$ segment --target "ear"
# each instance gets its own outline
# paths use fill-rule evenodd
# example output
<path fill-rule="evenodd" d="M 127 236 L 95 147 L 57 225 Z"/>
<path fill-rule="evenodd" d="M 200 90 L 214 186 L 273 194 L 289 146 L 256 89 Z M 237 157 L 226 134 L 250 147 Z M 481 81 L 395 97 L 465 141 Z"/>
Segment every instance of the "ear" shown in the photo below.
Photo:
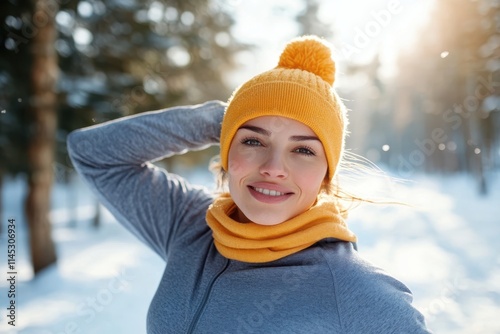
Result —
<path fill-rule="evenodd" d="M 321 183 L 320 192 L 319 190 L 320 194 L 322 192 L 328 193 L 330 184 L 330 181 L 326 175 L 325 177 Z"/>
<path fill-rule="evenodd" d="M 326 186 L 329 185 L 330 181 L 331 182 L 328 173 L 329 175 L 328 171 L 327 171 L 322 182 L 322 186 Z"/>

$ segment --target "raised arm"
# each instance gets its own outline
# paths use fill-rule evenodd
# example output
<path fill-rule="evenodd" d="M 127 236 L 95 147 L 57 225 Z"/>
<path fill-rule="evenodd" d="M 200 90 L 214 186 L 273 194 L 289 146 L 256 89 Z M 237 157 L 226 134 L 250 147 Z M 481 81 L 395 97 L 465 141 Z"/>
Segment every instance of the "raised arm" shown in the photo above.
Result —
<path fill-rule="evenodd" d="M 192 186 L 180 177 L 155 166 L 150 163 L 175 154 L 180 154 L 190 150 L 199 150 L 218 143 L 221 123 L 225 106 L 222 102 L 212 101 L 200 105 L 172 108 L 125 117 L 98 125 L 74 131 L 68 137 L 67 144 L 70 157 L 77 171 L 86 181 L 102 203 L 107 207 L 117 220 L 166 260 L 168 253 L 168 245 L 177 232 L 190 222 L 190 218 L 196 216 L 196 210 L 205 210 L 213 198 L 202 188 Z"/>

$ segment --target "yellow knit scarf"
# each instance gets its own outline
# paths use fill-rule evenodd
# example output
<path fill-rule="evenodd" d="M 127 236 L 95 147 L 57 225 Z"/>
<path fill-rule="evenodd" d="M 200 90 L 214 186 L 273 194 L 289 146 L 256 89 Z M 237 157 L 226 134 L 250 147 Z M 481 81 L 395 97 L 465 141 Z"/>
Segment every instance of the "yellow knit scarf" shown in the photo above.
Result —
<path fill-rule="evenodd" d="M 325 238 L 331 237 L 347 241 L 356 242 L 356 237 L 348 228 L 334 201 L 323 196 L 319 196 L 315 204 L 305 212 L 285 222 L 276 225 L 268 226 L 251 223 L 240 223 L 229 217 L 236 209 L 235 203 L 227 193 L 217 198 L 209 208 L 206 217 L 207 222 L 213 232 L 214 243 L 219 252 L 227 258 L 247 262 L 258 263 L 267 262 L 279 259 L 304 249 Z"/>

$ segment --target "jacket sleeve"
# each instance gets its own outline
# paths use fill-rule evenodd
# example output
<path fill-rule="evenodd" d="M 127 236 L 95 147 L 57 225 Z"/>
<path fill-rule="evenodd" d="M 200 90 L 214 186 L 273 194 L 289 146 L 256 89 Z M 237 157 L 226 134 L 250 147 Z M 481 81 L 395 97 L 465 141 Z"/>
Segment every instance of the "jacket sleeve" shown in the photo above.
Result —
<path fill-rule="evenodd" d="M 185 153 L 189 150 L 200 150 L 219 142 L 220 128 L 225 106 L 222 102 L 212 101 L 200 105 L 172 108 L 125 117 L 98 125 L 74 131 L 68 136 L 67 143 L 69 154 L 75 168 L 104 205 L 115 217 L 119 222 L 166 260 L 169 246 L 176 235 L 190 224 L 196 210 L 201 211 L 207 208 L 212 199 L 211 195 L 203 188 L 193 186 L 180 177 L 169 173 L 151 163 L 172 155 Z"/>

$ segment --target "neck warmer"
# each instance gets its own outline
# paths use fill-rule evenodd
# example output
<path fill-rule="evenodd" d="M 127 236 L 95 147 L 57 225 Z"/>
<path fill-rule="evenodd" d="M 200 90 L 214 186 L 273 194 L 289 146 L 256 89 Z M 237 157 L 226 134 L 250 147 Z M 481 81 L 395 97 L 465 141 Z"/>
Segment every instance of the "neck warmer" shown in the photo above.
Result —
<path fill-rule="evenodd" d="M 214 242 L 217 249 L 224 257 L 244 262 L 261 263 L 279 259 L 309 247 L 321 240 L 329 237 L 352 242 L 356 242 L 356 237 L 348 228 L 342 216 L 339 212 L 336 202 L 325 196 L 319 196 L 315 204 L 305 212 L 294 217 L 289 220 L 279 224 L 270 226 L 253 223 L 241 223 L 234 220 L 230 217 L 236 210 L 236 205 L 228 193 L 217 198 L 209 208 L 206 215 L 206 220 L 213 233 Z"/>

